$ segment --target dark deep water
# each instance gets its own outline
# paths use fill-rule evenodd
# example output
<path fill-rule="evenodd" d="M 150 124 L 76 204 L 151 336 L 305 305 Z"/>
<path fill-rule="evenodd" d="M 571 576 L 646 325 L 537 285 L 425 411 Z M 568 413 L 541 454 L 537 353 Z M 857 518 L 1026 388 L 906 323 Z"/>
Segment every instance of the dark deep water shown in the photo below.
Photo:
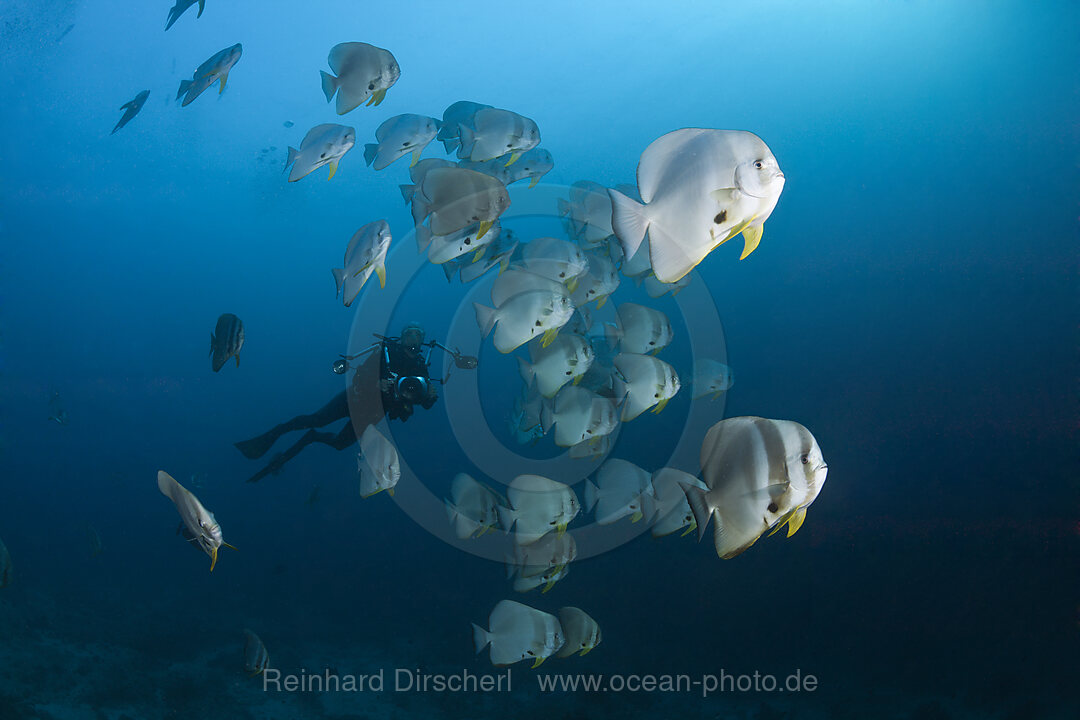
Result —
<path fill-rule="evenodd" d="M 1069 2 L 590 3 L 413 5 L 207 1 L 162 32 L 169 5 L 8 0 L 0 4 L 0 538 L 12 554 L 13 580 L 0 594 L 0 718 L 84 718 L 667 717 L 748 718 L 1073 718 L 1080 707 L 1075 683 L 1078 622 L 1077 263 L 1080 173 L 1080 12 Z M 280 172 L 287 148 L 318 122 L 351 124 L 361 145 L 388 116 L 410 111 L 435 116 L 459 98 L 487 102 L 535 118 L 556 166 L 531 193 L 556 195 L 586 177 L 607 186 L 632 181 L 640 152 L 664 132 L 691 126 L 753 130 L 770 145 L 788 179 L 758 251 L 741 262 L 736 240 L 708 255 L 692 282 L 718 310 L 735 383 L 711 421 L 747 414 L 800 421 L 814 433 L 829 464 L 829 479 L 797 536 L 764 538 L 738 559 L 719 560 L 708 540 L 639 537 L 612 551 L 579 561 L 548 594 L 515 595 L 501 565 L 448 546 L 402 510 L 410 495 L 358 497 L 355 452 L 310 447 L 275 477 L 244 483 L 258 467 L 230 445 L 328 401 L 344 384 L 328 367 L 340 352 L 415 317 L 439 340 L 460 325 L 477 338 L 470 303 L 487 295 L 428 266 L 409 279 L 399 270 L 415 262 L 410 216 L 399 195 L 408 160 L 374 172 L 354 147 L 329 183 L 323 170 L 292 184 Z M 469 630 L 505 597 L 551 612 L 575 604 L 598 619 L 604 642 L 588 656 L 512 666 L 513 693 L 269 693 L 242 672 L 242 628 L 256 630 L 281 672 L 493 672 L 486 653 L 474 655 Z M 555 456 L 551 440 L 518 448 L 504 428 L 518 369 L 487 342 L 475 345 L 482 415 L 456 417 L 447 399 L 391 429 L 402 456 L 437 498 L 457 471 L 478 472 L 453 434 L 487 421 L 494 436 L 525 456 Z M 798 670 L 819 680 L 813 693 L 540 693 L 534 677 L 559 673 L 788 675 Z M 403 74 L 382 105 L 336 116 L 315 82 L 331 45 L 355 39 L 393 50 Z M 380 307 L 390 324 L 342 307 L 329 278 L 354 230 L 381 217 L 394 229 L 386 291 L 369 282 L 355 308 Z M 152 482 L 159 468 L 190 484 L 240 551 L 223 550 L 215 569 L 174 534 L 178 515 Z M 690 406 L 686 387 L 664 412 L 627 423 L 612 454 L 653 470 L 668 462 Z M 173 102 L 177 83 L 210 54 L 239 40 L 245 51 L 220 98 L 215 87 L 184 109 Z M 625 278 L 613 301 L 648 302 L 671 316 L 677 339 L 660 355 L 690 375 L 686 295 L 653 301 Z M 248 336 L 239 364 L 211 373 L 205 338 L 225 311 L 243 318 Z M 122 104 L 147 87 L 151 98 L 127 127 L 110 136 Z M 87 526 L 98 532 L 104 551 L 92 557 Z M 68 424 L 48 421 L 62 405 Z M 437 142 L 423 156 L 445 157 Z"/>

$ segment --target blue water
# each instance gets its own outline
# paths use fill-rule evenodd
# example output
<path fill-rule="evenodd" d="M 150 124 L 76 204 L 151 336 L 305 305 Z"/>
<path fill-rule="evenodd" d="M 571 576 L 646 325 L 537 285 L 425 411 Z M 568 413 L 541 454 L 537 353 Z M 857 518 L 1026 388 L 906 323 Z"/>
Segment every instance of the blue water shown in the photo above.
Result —
<path fill-rule="evenodd" d="M 0 537 L 13 557 L 14 581 L 0 592 L 0 719 L 497 717 L 920 718 L 1074 718 L 1077 615 L 1077 256 L 1080 174 L 1080 10 L 1071 2 L 588 3 L 393 3 L 209 1 L 162 32 L 170 3 L 7 1 L 0 8 Z M 342 352 L 415 317 L 435 339 L 473 325 L 473 287 L 447 283 L 439 267 L 395 279 L 395 268 L 415 263 L 409 213 L 400 196 L 407 160 L 375 173 L 354 148 L 328 183 L 323 170 L 292 184 L 281 173 L 287 151 L 316 123 L 343 122 L 369 143 L 382 120 L 405 111 L 435 116 L 461 98 L 488 103 L 533 117 L 556 164 L 535 194 L 588 178 L 607 186 L 633 181 L 639 154 L 659 135 L 686 126 L 752 130 L 769 144 L 788 180 L 756 253 L 739 262 L 737 240 L 714 251 L 698 268 L 693 288 L 718 310 L 736 383 L 711 420 L 747 414 L 800 421 L 815 434 L 831 470 L 800 534 L 764 539 L 739 558 L 720 561 L 707 540 L 641 537 L 577 564 L 550 593 L 515 596 L 501 566 L 448 545 L 402 510 L 410 496 L 358 498 L 355 453 L 314 446 L 258 485 L 243 481 L 262 464 L 243 458 L 231 444 L 321 405 L 344 387 L 329 365 Z M 492 672 L 486 653 L 474 655 L 469 628 L 506 597 L 549 611 L 575 604 L 599 620 L 605 640 L 589 656 L 514 667 L 512 693 L 272 693 L 242 671 L 242 628 L 255 630 L 280 670 Z M 477 470 L 453 433 L 482 424 L 521 457 L 555 457 L 551 440 L 517 448 L 504 427 L 518 373 L 488 342 L 477 347 L 481 413 L 463 418 L 445 401 L 391 428 L 404 460 L 436 498 L 456 472 Z M 788 675 L 798 669 L 819 679 L 813 693 L 540 693 L 534 677 L 551 673 Z M 336 117 L 317 83 L 330 46 L 355 39 L 392 50 L 403 73 L 382 104 Z M 380 327 L 334 300 L 331 276 L 353 231 L 383 217 L 394 231 L 385 304 L 370 284 L 357 307 L 378 307 L 392 319 Z M 239 552 L 223 550 L 216 568 L 174 534 L 178 516 L 153 482 L 159 468 L 196 489 Z M 685 389 L 662 413 L 626 425 L 613 454 L 654 470 L 669 460 L 691 406 Z M 212 53 L 239 41 L 244 51 L 220 97 L 215 87 L 182 110 L 173 100 L 179 82 Z M 239 366 L 211 372 L 206 339 L 223 312 L 242 317 L 248 335 Z M 677 339 L 662 357 L 685 369 L 693 355 L 682 302 L 666 297 L 652 304 L 671 315 Z M 145 88 L 151 94 L 140 114 L 112 137 L 120 106 Z M 625 279 L 615 301 L 648 299 Z M 98 532 L 104 551 L 92 557 L 87 525 Z M 49 422 L 60 403 L 70 422 Z"/>

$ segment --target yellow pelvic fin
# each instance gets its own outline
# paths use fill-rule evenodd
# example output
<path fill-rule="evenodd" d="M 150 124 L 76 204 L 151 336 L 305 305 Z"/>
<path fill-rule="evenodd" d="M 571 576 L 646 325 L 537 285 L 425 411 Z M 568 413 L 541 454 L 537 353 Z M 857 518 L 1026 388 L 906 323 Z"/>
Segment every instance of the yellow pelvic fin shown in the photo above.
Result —
<path fill-rule="evenodd" d="M 553 588 L 557 580 L 551 578 L 546 584 L 541 593 L 545 594 Z"/>
<path fill-rule="evenodd" d="M 718 399 L 722 393 L 722 391 L 716 391 L 716 392 L 712 394 L 711 399 L 714 401 Z"/>
<path fill-rule="evenodd" d="M 578 375 L 573 378 L 572 384 L 576 386 L 580 383 L 584 375 L 582 374 L 583 375 Z"/>
<path fill-rule="evenodd" d="M 569 279 L 564 283 L 569 292 L 573 293 L 577 288 L 580 280 L 580 276 L 576 276 Z"/>
<path fill-rule="evenodd" d="M 531 189 L 535 187 L 541 179 L 540 176 L 533 176 L 530 181 L 528 188 Z"/>
<path fill-rule="evenodd" d="M 486 253 L 487 245 L 484 245 L 476 250 L 473 257 L 472 262 L 474 263 L 482 259 Z"/>
<path fill-rule="evenodd" d="M 684 537 L 689 534 L 697 530 L 697 525 L 696 521 L 692 521 L 687 527 L 687 528 L 679 537 Z"/>
<path fill-rule="evenodd" d="M 746 227 L 742 232 L 744 239 L 744 248 L 739 260 L 746 259 L 758 246 L 763 234 L 763 225 L 753 227 Z"/>
<path fill-rule="evenodd" d="M 590 646 L 585 648 L 580 652 L 580 656 L 582 657 L 589 653 L 595 646 Z"/>
<path fill-rule="evenodd" d="M 780 519 L 773 528 L 768 534 L 769 538 L 774 534 L 790 520 L 793 515 L 796 511 L 794 508 L 793 510 L 789 511 L 784 515 Z"/>
<path fill-rule="evenodd" d="M 389 496 L 393 497 L 395 493 L 395 488 L 392 487 L 387 489 Z"/>
<path fill-rule="evenodd" d="M 378 106 L 382 102 L 385 97 L 387 90 L 385 89 L 381 89 L 376 91 L 370 96 L 369 100 L 366 104 L 366 106 Z"/>
<path fill-rule="evenodd" d="M 670 398 L 664 398 L 658 402 L 652 411 L 653 414 L 657 414 L 661 412 L 666 406 Z"/>
<path fill-rule="evenodd" d="M 379 280 L 380 288 L 385 288 L 386 280 L 386 269 L 384 265 L 377 265 L 375 268 L 375 272 Z"/>
<path fill-rule="evenodd" d="M 212 562 L 210 570 L 212 573 L 216 565 L 218 553 L 218 548 L 212 548 L 210 553 Z"/>
<path fill-rule="evenodd" d="M 723 188 L 709 193 L 712 198 L 722 205 L 728 205 L 736 201 L 741 193 L 737 188 Z"/>
<path fill-rule="evenodd" d="M 533 670 L 537 668 L 544 662 L 545 658 L 541 657 L 536 657 L 532 666 Z"/>
<path fill-rule="evenodd" d="M 481 239 L 486 233 L 490 230 L 494 223 L 494 221 L 481 221 L 478 226 L 478 231 L 476 237 L 477 240 Z"/>
<path fill-rule="evenodd" d="M 338 160 L 332 160 L 329 164 L 329 169 L 328 180 L 332 179 L 336 172 L 338 165 Z"/>
<path fill-rule="evenodd" d="M 631 520 L 632 523 L 636 523 L 642 520 L 644 516 L 642 512 L 639 510 L 632 515 Z"/>
<path fill-rule="evenodd" d="M 608 295 L 600 296 L 597 302 L 597 309 L 602 308 L 606 303 L 609 296 Z"/>
<path fill-rule="evenodd" d="M 718 246 L 721 245 L 736 236 L 746 228 L 757 217 L 755 216 L 740 223 L 729 230 L 724 238 L 717 243 Z"/>
<path fill-rule="evenodd" d="M 423 148 L 419 148 L 412 151 L 412 159 L 410 164 L 410 168 L 414 166 L 419 162 Z"/>
<path fill-rule="evenodd" d="M 504 165 L 505 168 L 512 164 L 516 162 L 521 156 L 521 152 L 512 152 L 510 157 L 508 161 Z"/>
<path fill-rule="evenodd" d="M 556 526 L 557 536 L 562 536 L 566 531 L 567 527 L 567 523 L 561 523 Z"/>
<path fill-rule="evenodd" d="M 223 541 L 222 545 L 235 551 L 239 550 L 234 546 L 228 543 Z"/>
<path fill-rule="evenodd" d="M 228 76 L 228 71 L 220 76 L 220 80 L 219 95 L 224 92 Z"/>
<path fill-rule="evenodd" d="M 557 336 L 560 328 L 552 328 L 545 331 L 542 336 L 541 345 L 545 348 L 549 346 Z"/>
<path fill-rule="evenodd" d="M 789 521 L 787 536 L 789 538 L 795 534 L 802 525 L 805 519 L 807 510 L 806 507 L 801 507 L 794 513 Z"/>

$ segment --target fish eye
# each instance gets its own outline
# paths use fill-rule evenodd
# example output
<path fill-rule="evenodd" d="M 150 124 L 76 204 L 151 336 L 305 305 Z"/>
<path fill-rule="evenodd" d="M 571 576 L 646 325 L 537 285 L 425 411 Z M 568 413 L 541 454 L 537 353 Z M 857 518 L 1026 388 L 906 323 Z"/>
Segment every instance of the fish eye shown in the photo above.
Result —
<path fill-rule="evenodd" d="M 771 501 L 767 507 L 767 510 L 771 513 L 776 513 L 778 509 L 778 507 L 776 503 Z"/>
<path fill-rule="evenodd" d="M 761 160 L 757 160 L 756 162 L 755 160 L 754 167 L 757 169 L 761 169 L 765 166 Z"/>
<path fill-rule="evenodd" d="M 368 90 L 373 90 L 375 86 L 374 87 L 374 83 L 369 83 L 368 88 Z"/>
<path fill-rule="evenodd" d="M 801 457 L 801 461 L 803 465 L 808 464 L 809 460 L 808 455 L 802 455 Z"/>

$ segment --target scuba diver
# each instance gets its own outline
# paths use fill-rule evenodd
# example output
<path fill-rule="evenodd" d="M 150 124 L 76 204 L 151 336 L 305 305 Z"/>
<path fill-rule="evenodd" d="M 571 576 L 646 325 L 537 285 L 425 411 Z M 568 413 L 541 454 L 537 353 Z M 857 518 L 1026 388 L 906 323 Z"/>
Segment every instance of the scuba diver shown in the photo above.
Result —
<path fill-rule="evenodd" d="M 416 405 L 429 410 L 439 398 L 435 383 L 445 383 L 449 378 L 439 380 L 430 377 L 430 354 L 436 346 L 452 356 L 457 368 L 476 369 L 477 358 L 464 355 L 435 341 L 425 342 L 424 328 L 418 323 L 412 322 L 403 327 L 400 337 L 387 337 L 375 334 L 377 341 L 367 348 L 351 356 L 342 355 L 333 365 L 333 372 L 342 375 L 353 369 L 351 362 L 367 356 L 357 368 L 349 386 L 313 414 L 297 416 L 256 437 L 233 444 L 249 459 L 261 458 L 269 450 L 280 436 L 290 431 L 306 429 L 306 433 L 291 447 L 275 455 L 268 465 L 249 478 L 248 482 L 256 482 L 268 474 L 278 474 L 286 462 L 311 443 L 318 442 L 340 450 L 350 447 L 369 425 L 375 424 L 383 417 L 405 421 L 413 414 Z M 316 430 L 340 419 L 349 420 L 337 433 Z"/>

